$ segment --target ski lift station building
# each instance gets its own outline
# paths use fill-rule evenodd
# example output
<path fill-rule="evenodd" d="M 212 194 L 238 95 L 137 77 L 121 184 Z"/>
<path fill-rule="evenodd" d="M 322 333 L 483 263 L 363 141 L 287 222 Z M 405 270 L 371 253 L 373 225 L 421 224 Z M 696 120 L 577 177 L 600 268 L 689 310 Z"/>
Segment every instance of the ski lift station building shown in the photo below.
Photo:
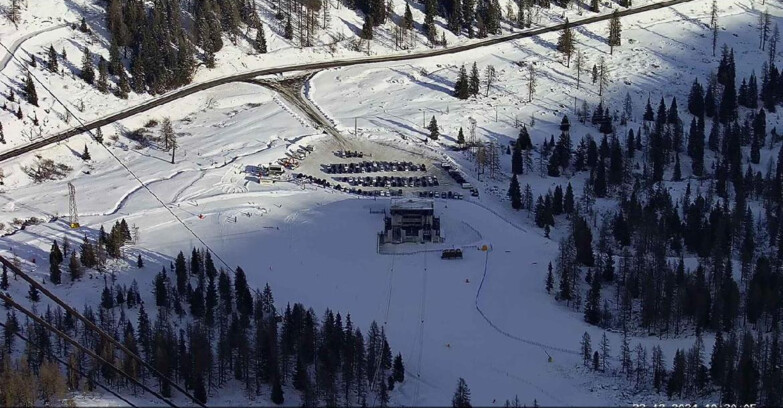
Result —
<path fill-rule="evenodd" d="M 440 218 L 434 215 L 434 202 L 430 200 L 398 199 L 392 201 L 388 215 L 384 217 L 384 230 L 381 234 L 381 243 L 428 242 L 438 243 L 442 241 L 440 226 Z"/>

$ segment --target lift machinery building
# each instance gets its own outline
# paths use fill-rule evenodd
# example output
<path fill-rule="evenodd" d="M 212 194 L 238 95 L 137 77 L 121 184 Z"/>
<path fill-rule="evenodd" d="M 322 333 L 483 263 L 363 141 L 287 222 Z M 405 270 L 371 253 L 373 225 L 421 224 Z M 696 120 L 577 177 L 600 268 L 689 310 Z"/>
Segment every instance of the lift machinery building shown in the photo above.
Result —
<path fill-rule="evenodd" d="M 382 234 L 382 243 L 425 242 L 432 242 L 437 243 L 442 242 L 440 227 L 440 218 L 434 216 L 434 202 L 429 200 L 397 199 L 392 201 L 389 213 L 384 220 L 384 230 Z"/>

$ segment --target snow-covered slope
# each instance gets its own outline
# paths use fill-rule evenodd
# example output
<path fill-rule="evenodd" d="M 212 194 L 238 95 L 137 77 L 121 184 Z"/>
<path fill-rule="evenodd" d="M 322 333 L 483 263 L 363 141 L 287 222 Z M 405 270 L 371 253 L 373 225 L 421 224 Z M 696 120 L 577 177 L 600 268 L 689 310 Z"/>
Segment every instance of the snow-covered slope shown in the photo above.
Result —
<path fill-rule="evenodd" d="M 36 160 L 32 153 L 4 163 L 5 185 L 0 204 L 0 221 L 6 224 L 33 216 L 49 219 L 67 214 L 67 181 L 76 184 L 82 230 L 69 230 L 62 217 L 1 238 L 0 253 L 21 259 L 24 268 L 43 281 L 47 275 L 46 252 L 53 239 L 69 235 L 74 242 L 123 217 L 140 228 L 141 240 L 126 252 L 127 261 L 142 253 L 149 265 L 143 271 L 120 265 L 117 279 L 125 284 L 136 278 L 150 302 L 153 273 L 180 251 L 200 244 L 168 212 L 173 211 L 232 266 L 243 265 L 254 288 L 269 282 L 279 303 L 303 301 L 317 309 L 347 310 L 362 327 L 374 319 L 384 324 L 393 348 L 402 353 L 408 368 L 406 383 L 394 390 L 391 402 L 402 405 L 447 405 L 458 377 L 464 377 L 472 388 L 474 405 L 492 406 L 518 395 L 523 403 L 549 405 L 600 405 L 658 401 L 656 397 L 625 395 L 619 385 L 581 368 L 577 342 L 585 330 L 596 340 L 603 332 L 582 322 L 581 314 L 560 307 L 543 290 L 547 262 L 556 256 L 558 231 L 549 239 L 523 214 L 510 211 L 503 195 L 508 180 L 485 181 L 480 201 L 438 200 L 436 210 L 449 225 L 467 225 L 481 237 L 453 237 L 466 247 L 464 261 L 442 261 L 437 253 L 387 256 L 375 251 L 375 235 L 382 225 L 382 217 L 369 209 L 388 205 L 388 201 L 360 199 L 330 190 L 284 183 L 261 185 L 246 176 L 245 168 L 276 160 L 295 142 L 317 143 L 326 138 L 282 99 L 262 87 L 243 84 L 224 86 L 194 95 L 103 129 L 111 151 L 149 186 L 167 209 L 141 187 L 110 155 L 84 135 L 37 153 L 73 167 L 63 180 L 34 184 L 21 168 Z M 600 99 L 587 71 L 582 74 L 582 89 L 576 90 L 574 68 L 565 66 L 555 48 L 557 33 L 462 54 L 419 61 L 324 71 L 309 84 L 306 96 L 349 135 L 357 118 L 359 137 L 453 157 L 469 174 L 473 169 L 464 157 L 439 145 L 422 146 L 423 120 L 436 116 L 446 145 L 475 118 L 479 138 L 492 138 L 504 144 L 516 136 L 515 120 L 529 124 L 536 144 L 555 133 L 563 113 L 572 116 L 574 101 L 594 104 Z M 710 0 L 698 1 L 624 20 L 623 45 L 608 55 L 605 23 L 579 28 L 576 36 L 590 66 L 604 56 L 610 69 L 611 83 L 605 99 L 617 110 L 629 89 L 637 117 L 647 100 L 676 96 L 683 106 L 690 83 L 716 68 L 707 25 Z M 756 21 L 759 2 L 748 0 L 721 1 L 720 42 L 736 48 L 739 78 L 758 66 Z M 332 57 L 325 47 L 299 51 L 275 36 L 270 42 L 273 52 L 264 56 L 244 56 L 243 45 L 229 46 L 218 57 L 220 69 L 198 71 L 197 80 L 268 64 Z M 149 97 L 136 95 L 126 102 L 85 87 L 77 78 L 52 78 L 39 70 L 55 94 L 73 103 L 85 99 L 84 118 L 96 117 Z M 487 96 L 461 102 L 450 95 L 459 66 L 476 61 L 480 69 L 493 64 L 499 79 Z M 138 146 L 122 134 L 164 117 L 172 118 L 181 143 L 173 166 L 167 153 L 153 146 Z M 23 47 L 39 53 L 53 41 L 57 50 L 66 45 L 71 65 L 77 64 L 79 46 L 89 39 L 73 31 L 61 40 L 54 31 L 31 38 Z M 99 279 L 59 285 L 54 292 L 79 303 L 103 284 Z M 39 89 L 43 101 L 38 118 L 48 118 L 47 133 L 68 125 L 56 117 L 57 105 Z M 24 127 L 6 111 L 0 113 L 9 145 L 25 142 Z M 647 346 L 661 343 L 668 360 L 677 348 L 689 347 L 691 339 L 634 338 Z M 531 184 L 537 194 L 566 181 L 527 174 L 520 182 Z M 526 64 L 535 63 L 539 74 L 535 98 L 528 102 Z M 339 8 L 332 31 L 359 21 L 352 13 Z M 247 402 L 240 393 L 222 392 L 214 404 Z M 18 85 L 21 68 L 13 64 L 4 70 L 6 84 Z M 13 284 L 9 292 L 22 300 L 28 288 Z M 573 134 L 598 133 L 573 121 Z M 767 4 L 777 21 L 783 13 L 778 4 Z M 85 162 L 78 156 L 87 144 L 93 160 Z M 618 350 L 620 335 L 608 333 L 612 346 Z M 579 193 L 582 175 L 571 180 Z M 44 27 L 30 22 L 27 33 Z M 150 123 L 150 133 L 157 134 L 160 125 Z M 492 248 L 488 253 L 476 249 L 485 243 Z M 778 116 L 769 115 L 770 125 L 778 124 Z"/>

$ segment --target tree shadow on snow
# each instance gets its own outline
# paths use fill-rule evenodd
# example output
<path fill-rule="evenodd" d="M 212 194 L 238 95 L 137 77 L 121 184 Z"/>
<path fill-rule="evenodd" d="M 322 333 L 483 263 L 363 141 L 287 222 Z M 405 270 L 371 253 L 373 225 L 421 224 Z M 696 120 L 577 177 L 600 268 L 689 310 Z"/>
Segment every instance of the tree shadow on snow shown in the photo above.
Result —
<path fill-rule="evenodd" d="M 417 78 L 411 74 L 404 71 L 392 68 L 391 70 L 405 77 L 410 81 L 419 85 L 425 87 L 434 91 L 442 92 L 450 95 L 452 91 L 448 88 L 435 84 L 423 81 Z"/>

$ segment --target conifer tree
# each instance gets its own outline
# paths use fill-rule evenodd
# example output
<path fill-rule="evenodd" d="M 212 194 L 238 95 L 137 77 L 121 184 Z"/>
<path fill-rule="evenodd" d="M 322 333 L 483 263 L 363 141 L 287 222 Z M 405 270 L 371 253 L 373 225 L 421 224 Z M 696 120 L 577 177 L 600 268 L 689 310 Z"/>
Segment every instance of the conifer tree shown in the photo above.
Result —
<path fill-rule="evenodd" d="M 409 3 L 406 0 L 405 13 L 404 11 L 403 23 L 403 27 L 407 30 L 412 30 L 414 25 L 412 14 Z"/>
<path fill-rule="evenodd" d="M 509 189 L 508 194 L 511 200 L 511 205 L 513 209 L 518 210 L 522 209 L 522 204 L 521 189 L 516 174 L 513 174 L 511 180 Z"/>
<path fill-rule="evenodd" d="M 373 18 L 371 14 L 366 14 L 363 25 L 361 31 L 361 38 L 367 40 L 373 40 Z"/>
<path fill-rule="evenodd" d="M 590 281 L 591 285 L 588 291 L 584 311 L 584 319 L 588 324 L 598 325 L 601 321 L 601 281 L 600 276 L 597 272 Z"/>
<path fill-rule="evenodd" d="M 284 402 L 284 397 L 280 378 L 279 376 L 275 376 L 273 383 L 271 394 L 270 398 L 273 403 L 279 405 Z"/>
<path fill-rule="evenodd" d="M 82 275 L 81 265 L 79 261 L 76 256 L 76 252 L 72 251 L 70 256 L 69 263 L 69 270 L 72 282 L 80 279 Z"/>
<path fill-rule="evenodd" d="M 256 50 L 260 53 L 267 53 L 267 45 L 265 37 L 264 28 L 260 23 L 257 29 L 256 38 L 254 44 Z"/>
<path fill-rule="evenodd" d="M 116 38 L 113 37 L 110 44 L 109 53 L 108 69 L 108 73 L 112 75 L 117 75 L 123 67 L 122 59 L 119 48 Z"/>
<path fill-rule="evenodd" d="M 469 93 L 473 96 L 477 96 L 479 92 L 480 88 L 480 79 L 479 74 L 476 63 L 474 61 L 472 68 L 468 84 L 469 88 Z"/>
<path fill-rule="evenodd" d="M 675 166 L 673 174 L 672 181 L 677 182 L 682 180 L 681 167 L 680 165 L 679 154 L 676 154 L 675 162 Z"/>
<path fill-rule="evenodd" d="M 396 382 L 401 383 L 404 381 L 405 375 L 403 362 L 402 358 L 401 353 L 397 353 L 399 354 L 394 358 L 393 368 L 393 372 L 392 376 Z"/>
<path fill-rule="evenodd" d="M 427 128 L 430 132 L 430 136 L 429 134 L 430 139 L 434 140 L 438 140 L 440 134 L 438 124 L 434 116 L 433 116 Z"/>
<path fill-rule="evenodd" d="M 571 29 L 570 24 L 568 19 L 566 19 L 563 30 L 558 40 L 557 46 L 557 50 L 564 54 L 566 57 L 567 67 L 571 66 L 570 65 L 571 56 L 572 56 L 575 48 L 574 43 L 573 33 Z"/>
<path fill-rule="evenodd" d="M 511 164 L 512 170 L 512 174 L 516 175 L 524 173 L 524 160 L 522 154 L 522 150 L 521 143 L 518 138 L 512 150 Z"/>
<path fill-rule="evenodd" d="M 53 73 L 58 73 L 59 71 L 58 55 L 52 45 L 50 45 L 50 47 L 48 51 L 48 69 Z"/>
<path fill-rule="evenodd" d="M 87 146 L 85 143 L 84 148 L 84 149 L 82 153 L 81 158 L 85 161 L 91 160 L 91 157 Z"/>
<path fill-rule="evenodd" d="M 288 14 L 284 30 L 284 38 L 288 40 L 292 40 L 293 38 L 293 27 L 291 23 L 291 18 Z"/>
<path fill-rule="evenodd" d="M 549 262 L 547 275 L 545 283 L 545 288 L 548 294 L 551 294 L 552 290 L 554 286 L 554 278 L 552 270 L 552 266 L 551 262 Z"/>
<path fill-rule="evenodd" d="M 30 284 L 28 294 L 28 299 L 33 302 L 37 302 L 40 301 L 40 295 L 36 287 Z"/>
<path fill-rule="evenodd" d="M 599 346 L 601 353 L 601 362 L 602 366 L 601 370 L 605 372 L 607 368 L 608 364 L 610 350 L 610 346 L 609 341 L 606 335 L 606 331 L 602 335 L 601 341 Z"/>
<path fill-rule="evenodd" d="M 470 395 L 470 391 L 464 379 L 459 377 L 457 388 L 452 399 L 452 408 L 471 408 Z"/>
<path fill-rule="evenodd" d="M 118 79 L 118 85 L 116 94 L 119 98 L 123 99 L 127 99 L 128 94 L 131 90 L 131 86 L 125 69 L 121 66 L 117 71 Z"/>
<path fill-rule="evenodd" d="M 54 284 L 60 284 L 61 282 L 61 273 L 60 269 L 59 264 L 55 263 L 50 263 L 49 274 L 49 280 Z"/>
<path fill-rule="evenodd" d="M 102 56 L 99 60 L 98 69 L 98 77 L 96 85 L 97 89 L 102 93 L 108 93 L 108 68 L 106 60 Z"/>
<path fill-rule="evenodd" d="M 581 351 L 584 366 L 589 366 L 590 361 L 592 356 L 591 336 L 585 331 L 580 341 Z"/>
<path fill-rule="evenodd" d="M 95 74 L 93 66 L 92 55 L 89 49 L 85 45 L 82 60 L 82 65 L 81 69 L 80 74 L 81 79 L 91 85 L 94 83 L 95 78 Z"/>
<path fill-rule="evenodd" d="M 613 47 L 621 45 L 621 32 L 622 28 L 619 15 L 619 11 L 615 10 L 613 13 L 609 23 L 609 30 L 608 43 L 610 46 L 610 54 L 613 54 Z"/>
<path fill-rule="evenodd" d="M 5 290 L 7 290 L 9 286 L 7 268 L 5 264 L 3 264 L 2 268 L 2 272 L 0 275 L 0 289 Z"/>
<path fill-rule="evenodd" d="M 457 142 L 460 147 L 464 145 L 465 143 L 465 139 L 462 126 L 460 127 L 457 138 Z"/>
<path fill-rule="evenodd" d="M 27 75 L 25 82 L 25 94 L 28 102 L 34 106 L 38 106 L 38 99 L 36 90 L 35 85 L 32 79 L 30 72 L 28 70 Z"/>
<path fill-rule="evenodd" d="M 463 64 L 460 69 L 458 77 L 455 83 L 454 97 L 455 96 L 460 99 L 467 99 L 470 95 L 470 88 L 468 78 L 464 64 Z"/>
<path fill-rule="evenodd" d="M 187 266 L 184 255 L 181 250 L 177 256 L 175 260 L 175 267 L 176 285 L 178 293 L 184 293 L 187 285 L 188 277 L 187 270 Z"/>

